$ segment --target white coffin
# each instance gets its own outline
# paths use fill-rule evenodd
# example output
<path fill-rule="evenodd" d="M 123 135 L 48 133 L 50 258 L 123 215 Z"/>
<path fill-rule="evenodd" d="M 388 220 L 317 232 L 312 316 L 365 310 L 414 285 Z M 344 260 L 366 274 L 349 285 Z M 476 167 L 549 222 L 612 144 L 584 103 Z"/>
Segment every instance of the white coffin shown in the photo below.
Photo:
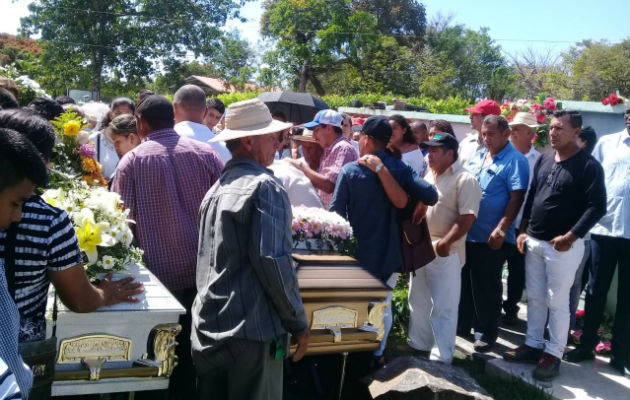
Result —
<path fill-rule="evenodd" d="M 115 275 L 114 280 L 130 275 L 135 276 L 136 280 L 143 283 L 145 292 L 137 297 L 142 301 L 138 303 L 124 303 L 103 307 L 93 313 L 81 314 L 70 311 L 58 300 L 57 329 L 56 333 L 58 350 L 55 380 L 52 391 L 52 396 L 67 395 L 166 389 L 168 385 L 168 370 L 172 365 L 167 365 L 145 358 L 152 350 L 154 340 L 148 343 L 152 329 L 159 325 L 176 329 L 179 316 L 186 311 L 181 305 L 156 277 L 144 267 L 134 264 L 128 269 L 128 273 Z M 81 358 L 92 359 L 86 364 L 92 364 L 99 359 L 105 360 L 98 375 L 80 377 L 90 369 L 81 363 Z M 52 316 L 54 291 L 50 290 L 48 302 L 47 323 L 47 334 L 49 338 L 52 334 Z M 174 350 L 172 340 L 166 344 L 163 337 L 161 347 L 170 348 L 171 356 Z M 147 367 L 158 367 L 160 374 L 151 373 Z M 141 369 L 148 376 L 138 376 Z M 139 359 L 145 367 L 139 366 Z"/>

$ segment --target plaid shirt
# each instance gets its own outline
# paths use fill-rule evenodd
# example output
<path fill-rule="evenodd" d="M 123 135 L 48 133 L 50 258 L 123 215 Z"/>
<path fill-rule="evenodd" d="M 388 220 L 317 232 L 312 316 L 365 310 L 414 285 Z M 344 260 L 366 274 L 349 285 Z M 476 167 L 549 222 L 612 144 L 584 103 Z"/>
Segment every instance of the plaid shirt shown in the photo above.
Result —
<path fill-rule="evenodd" d="M 152 132 L 142 140 L 140 145 L 125 155 L 120 161 L 111 190 L 120 193 L 125 205 L 130 211 L 129 217 L 137 222 L 133 227 L 138 246 L 144 250 L 144 260 L 147 266 L 170 291 L 193 288 L 195 284 L 195 275 L 198 235 L 197 218 L 199 207 L 206 193 L 218 178 L 223 167 L 214 150 L 207 144 L 191 139 L 180 137 L 172 128 Z"/>
<path fill-rule="evenodd" d="M 324 151 L 322 155 L 319 169 L 319 173 L 323 174 L 328 180 L 334 184 L 336 183 L 339 172 L 342 166 L 358 159 L 354 146 L 347 141 L 343 136 L 340 136 L 328 147 Z M 323 191 L 318 189 L 318 193 L 322 200 L 326 209 L 328 209 L 334 193 L 326 193 Z"/>

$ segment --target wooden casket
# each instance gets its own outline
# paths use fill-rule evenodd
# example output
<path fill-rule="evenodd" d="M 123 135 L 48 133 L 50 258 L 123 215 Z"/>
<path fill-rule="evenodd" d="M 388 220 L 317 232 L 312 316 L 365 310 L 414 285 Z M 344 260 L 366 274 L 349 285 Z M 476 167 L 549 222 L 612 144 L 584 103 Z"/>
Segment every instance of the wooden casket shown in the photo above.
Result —
<path fill-rule="evenodd" d="M 170 375 L 177 364 L 175 353 L 176 336 L 182 330 L 177 318 L 186 311 L 181 305 L 155 276 L 143 266 L 134 265 L 126 272 L 144 284 L 145 293 L 138 296 L 140 303 L 125 303 L 104 307 L 92 313 L 78 314 L 66 309 L 58 299 L 57 335 L 58 348 L 55 369 L 55 379 L 52 389 L 52 396 L 156 390 L 167 389 Z M 52 316 L 54 293 L 51 289 L 48 301 L 47 323 L 48 337 L 52 335 Z"/>
<path fill-rule="evenodd" d="M 356 259 L 347 256 L 294 253 L 293 257 L 297 265 L 297 278 L 311 333 L 307 355 L 355 352 L 377 350 L 384 333 L 383 322 L 383 314 L 386 306 L 382 303 L 386 298 L 390 289 L 359 266 Z M 292 351 L 296 350 L 294 345 Z"/>

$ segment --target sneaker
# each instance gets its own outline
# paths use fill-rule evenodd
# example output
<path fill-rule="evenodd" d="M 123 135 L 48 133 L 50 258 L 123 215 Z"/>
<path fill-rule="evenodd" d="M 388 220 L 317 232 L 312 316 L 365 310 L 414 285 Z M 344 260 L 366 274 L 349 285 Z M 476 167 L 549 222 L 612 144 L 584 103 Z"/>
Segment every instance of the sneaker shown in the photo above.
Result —
<path fill-rule="evenodd" d="M 492 348 L 494 342 L 487 342 L 483 339 L 476 339 L 473 345 L 474 351 L 481 353 L 485 353 L 489 352 Z"/>
<path fill-rule="evenodd" d="M 551 355 L 547 353 L 543 353 L 536 367 L 533 371 L 533 378 L 537 380 L 548 381 L 559 375 L 559 369 L 561 361 L 560 359 Z"/>
<path fill-rule="evenodd" d="M 543 353 L 542 349 L 537 349 L 524 344 L 515 349 L 506 351 L 503 355 L 503 357 L 506 361 L 513 362 L 520 362 L 537 364 Z"/>
<path fill-rule="evenodd" d="M 581 347 L 578 347 L 572 350 L 571 350 L 564 355 L 563 359 L 570 362 L 577 363 L 587 360 L 592 360 L 596 357 L 592 350 L 587 350 Z"/>

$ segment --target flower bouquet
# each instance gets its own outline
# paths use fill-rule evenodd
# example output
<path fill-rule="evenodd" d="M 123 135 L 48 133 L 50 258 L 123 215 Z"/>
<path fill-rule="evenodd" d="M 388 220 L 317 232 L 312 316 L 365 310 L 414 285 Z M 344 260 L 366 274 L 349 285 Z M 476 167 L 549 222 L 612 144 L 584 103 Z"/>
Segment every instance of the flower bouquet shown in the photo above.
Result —
<path fill-rule="evenodd" d="M 55 153 L 52 161 L 54 165 L 51 171 L 51 180 L 53 186 L 64 186 L 63 181 L 72 180 L 79 177 L 89 185 L 93 186 L 97 185 L 106 186 L 108 182 L 102 175 L 101 167 L 95 158 L 96 152 L 93 143 L 81 143 L 77 140 L 80 132 L 87 127 L 82 118 L 70 108 L 52 121 L 58 140 L 55 146 Z"/>
<path fill-rule="evenodd" d="M 128 218 L 128 210 L 124 209 L 119 195 L 100 187 L 91 187 L 84 181 L 73 181 L 62 188 L 48 189 L 41 196 L 46 202 L 67 212 L 73 224 L 83 256 L 86 270 L 90 278 L 95 278 L 97 273 L 113 271 L 123 271 L 130 262 L 141 263 L 143 251 L 132 244 L 133 234 L 127 223 L 133 223 Z"/>
<path fill-rule="evenodd" d="M 356 249 L 356 240 L 353 236 L 352 228 L 348 222 L 336 213 L 319 208 L 299 206 L 292 208 L 293 215 L 291 227 L 294 244 L 294 248 L 301 248 L 309 250 L 324 250 L 329 249 L 341 254 L 353 256 Z"/>
<path fill-rule="evenodd" d="M 623 104 L 626 100 L 625 98 L 620 96 L 616 93 L 612 93 L 608 96 L 603 98 L 602 100 L 602 104 L 605 105 L 615 106 L 621 104 Z"/>

